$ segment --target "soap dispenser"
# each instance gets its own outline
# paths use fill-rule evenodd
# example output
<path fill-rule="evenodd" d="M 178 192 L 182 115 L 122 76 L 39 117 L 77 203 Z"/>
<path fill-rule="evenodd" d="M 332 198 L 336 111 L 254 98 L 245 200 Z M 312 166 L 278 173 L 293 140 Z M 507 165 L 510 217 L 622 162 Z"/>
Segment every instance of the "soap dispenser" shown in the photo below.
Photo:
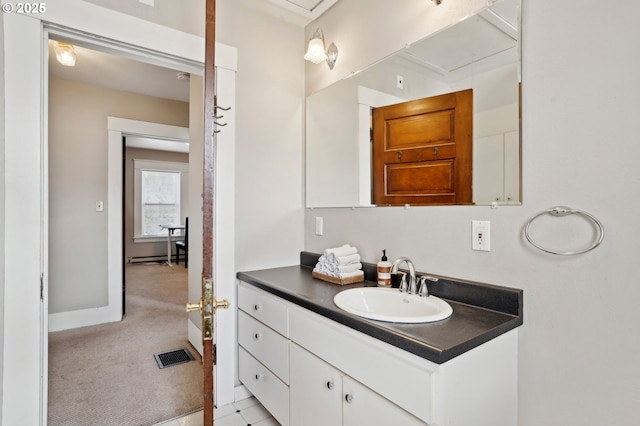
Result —
<path fill-rule="evenodd" d="M 391 287 L 391 274 L 392 264 L 388 260 L 386 256 L 386 249 L 383 249 L 383 255 L 381 259 L 377 264 L 377 282 L 378 286 L 383 287 Z"/>

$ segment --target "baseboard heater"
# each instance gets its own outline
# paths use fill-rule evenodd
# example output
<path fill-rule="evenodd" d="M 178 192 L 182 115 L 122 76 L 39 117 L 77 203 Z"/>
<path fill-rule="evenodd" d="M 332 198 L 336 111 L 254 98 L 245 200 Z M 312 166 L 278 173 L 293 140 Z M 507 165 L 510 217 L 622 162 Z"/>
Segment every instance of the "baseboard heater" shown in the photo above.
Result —
<path fill-rule="evenodd" d="M 166 262 L 167 258 L 167 255 L 156 255 L 152 256 L 144 256 L 128 257 L 127 259 L 127 263 L 135 263 L 158 262 Z M 176 261 L 176 256 L 172 254 L 172 261 Z"/>

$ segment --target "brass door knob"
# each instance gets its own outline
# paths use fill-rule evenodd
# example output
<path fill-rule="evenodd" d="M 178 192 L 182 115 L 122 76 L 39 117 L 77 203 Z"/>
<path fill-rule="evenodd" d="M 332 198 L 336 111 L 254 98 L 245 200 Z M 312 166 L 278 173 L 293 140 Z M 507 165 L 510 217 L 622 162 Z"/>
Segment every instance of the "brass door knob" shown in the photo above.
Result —
<path fill-rule="evenodd" d="M 214 299 L 213 304 L 213 309 L 214 313 L 217 309 L 228 309 L 230 305 L 228 300 L 226 299 L 220 300 Z"/>
<path fill-rule="evenodd" d="M 197 311 L 202 312 L 203 306 L 203 301 L 201 298 L 200 301 L 197 303 L 187 303 L 186 306 L 186 311 L 189 312 L 193 312 Z"/>

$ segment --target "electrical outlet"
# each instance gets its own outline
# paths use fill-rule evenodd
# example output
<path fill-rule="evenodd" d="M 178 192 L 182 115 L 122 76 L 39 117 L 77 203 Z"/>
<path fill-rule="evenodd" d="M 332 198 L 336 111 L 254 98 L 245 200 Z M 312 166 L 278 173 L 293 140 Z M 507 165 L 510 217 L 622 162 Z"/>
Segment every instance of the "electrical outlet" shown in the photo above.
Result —
<path fill-rule="evenodd" d="M 490 221 L 482 221 L 472 220 L 472 249 L 479 251 L 490 251 Z"/>
<path fill-rule="evenodd" d="M 316 217 L 315 220 L 315 235 L 320 236 L 324 235 L 323 234 L 323 218 L 321 217 Z"/>

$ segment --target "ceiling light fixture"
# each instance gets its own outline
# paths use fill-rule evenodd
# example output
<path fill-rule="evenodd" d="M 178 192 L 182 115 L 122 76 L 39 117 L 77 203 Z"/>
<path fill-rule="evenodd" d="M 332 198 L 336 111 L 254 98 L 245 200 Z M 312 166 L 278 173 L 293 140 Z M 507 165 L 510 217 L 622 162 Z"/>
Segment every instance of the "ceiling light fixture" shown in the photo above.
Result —
<path fill-rule="evenodd" d="M 306 54 L 304 55 L 304 59 L 317 64 L 323 61 L 326 61 L 331 71 L 333 69 L 338 55 L 338 51 L 337 46 L 333 43 L 330 44 L 329 48 L 325 51 L 324 39 L 322 31 L 319 27 L 311 37 Z"/>
<path fill-rule="evenodd" d="M 76 55 L 75 50 L 73 45 L 59 41 L 54 44 L 54 48 L 56 55 L 57 60 L 64 66 L 75 66 L 76 59 Z"/>
<path fill-rule="evenodd" d="M 436 5 L 440 5 L 442 1 L 443 0 L 432 0 Z"/>

